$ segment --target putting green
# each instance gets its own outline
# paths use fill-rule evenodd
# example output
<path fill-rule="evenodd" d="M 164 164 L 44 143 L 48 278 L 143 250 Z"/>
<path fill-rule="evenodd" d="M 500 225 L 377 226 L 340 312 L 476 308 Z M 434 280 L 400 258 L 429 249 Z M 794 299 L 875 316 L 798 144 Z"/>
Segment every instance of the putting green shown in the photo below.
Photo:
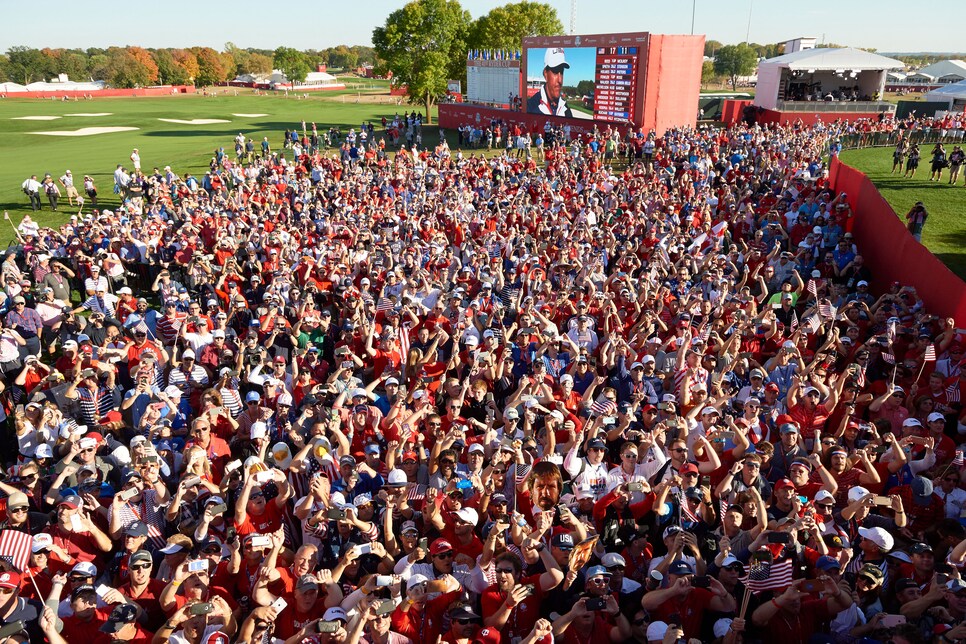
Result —
<path fill-rule="evenodd" d="M 138 147 L 144 172 L 169 165 L 178 174 L 189 172 L 201 177 L 219 146 L 234 155 L 234 137 L 241 133 L 258 143 L 267 136 L 273 149 L 281 147 L 283 130 L 315 122 L 320 135 L 337 126 L 344 132 L 367 121 L 375 124 L 377 141 L 382 134 L 381 119 L 413 110 L 413 106 L 368 101 L 388 100 L 388 96 L 371 97 L 353 90 L 312 94 L 307 100 L 294 95 L 258 95 L 241 89 L 236 97 L 233 93 L 214 96 L 186 95 L 152 98 L 96 98 L 92 100 L 62 101 L 8 98 L 0 100 L 0 134 L 5 154 L 0 157 L 0 209 L 9 211 L 11 222 L 16 225 L 31 208 L 20 186 L 32 174 L 60 177 L 67 168 L 71 169 L 80 193 L 85 173 L 95 178 L 101 207 L 116 207 L 117 199 L 113 193 L 113 173 L 118 163 L 130 168 L 131 149 Z M 77 208 L 70 208 L 64 194 L 59 212 L 52 213 L 45 199 L 42 212 L 32 217 L 43 226 L 61 226 Z M 97 128 L 138 128 L 133 130 L 78 136 L 76 131 L 89 128 L 95 115 Z M 15 238 L 9 224 L 0 223 L 0 247 Z M 436 126 L 424 128 L 424 144 L 436 144 Z M 167 122 L 158 119 L 189 121 L 200 119 L 219 121 L 196 126 Z M 344 95 L 344 101 L 332 99 Z M 22 117 L 49 117 L 44 119 Z"/>

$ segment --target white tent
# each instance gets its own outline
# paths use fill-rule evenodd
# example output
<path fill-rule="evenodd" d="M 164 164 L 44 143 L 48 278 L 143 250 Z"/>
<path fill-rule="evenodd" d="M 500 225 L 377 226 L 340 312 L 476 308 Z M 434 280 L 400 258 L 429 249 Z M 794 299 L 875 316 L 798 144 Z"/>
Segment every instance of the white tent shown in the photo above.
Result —
<path fill-rule="evenodd" d="M 779 109 L 779 103 L 796 99 L 806 87 L 809 93 L 835 92 L 847 88 L 865 96 L 881 95 L 884 89 L 887 71 L 905 68 L 901 61 L 854 48 L 819 48 L 803 50 L 759 62 L 755 104 L 766 109 Z"/>
<path fill-rule="evenodd" d="M 932 102 L 948 102 L 949 106 L 947 110 L 959 112 L 966 108 L 966 81 L 962 81 L 957 83 L 946 85 L 930 91 L 924 95 L 924 100 Z"/>
<path fill-rule="evenodd" d="M 943 60 L 924 67 L 909 75 L 909 80 L 914 82 L 933 83 L 955 83 L 966 80 L 966 62 L 959 60 Z"/>
<path fill-rule="evenodd" d="M 0 83 L 0 93 L 4 93 L 23 92 L 27 91 L 25 86 L 17 83 L 11 82 Z"/>

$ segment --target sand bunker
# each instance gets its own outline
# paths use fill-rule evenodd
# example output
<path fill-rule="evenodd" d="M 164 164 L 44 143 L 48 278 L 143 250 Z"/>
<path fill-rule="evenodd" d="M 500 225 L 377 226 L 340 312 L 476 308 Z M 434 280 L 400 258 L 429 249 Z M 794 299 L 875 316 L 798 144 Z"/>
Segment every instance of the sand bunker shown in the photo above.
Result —
<path fill-rule="evenodd" d="M 12 117 L 11 120 L 20 120 L 43 121 L 48 121 L 62 118 L 59 116 L 47 116 L 41 115 L 39 116 L 32 116 Z"/>
<path fill-rule="evenodd" d="M 212 124 L 229 123 L 229 120 L 217 119 L 197 119 L 187 120 L 175 119 L 159 118 L 158 120 L 165 122 L 189 125 L 203 125 Z"/>
<path fill-rule="evenodd" d="M 140 129 L 136 127 L 118 126 L 112 127 L 89 127 L 76 130 L 52 131 L 32 132 L 32 134 L 51 136 L 61 136 L 76 137 L 137 130 Z"/>
<path fill-rule="evenodd" d="M 268 114 L 260 113 L 233 113 L 233 116 L 240 117 L 248 118 L 252 118 L 263 117 L 268 116 Z"/>
<path fill-rule="evenodd" d="M 70 113 L 65 116 L 74 117 L 99 117 L 112 115 L 112 113 Z"/>

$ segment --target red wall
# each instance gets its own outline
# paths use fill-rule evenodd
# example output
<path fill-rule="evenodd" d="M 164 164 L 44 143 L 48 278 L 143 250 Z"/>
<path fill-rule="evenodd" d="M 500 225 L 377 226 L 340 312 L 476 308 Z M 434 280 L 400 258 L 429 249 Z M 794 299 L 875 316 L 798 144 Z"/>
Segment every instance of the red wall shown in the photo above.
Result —
<path fill-rule="evenodd" d="M 518 125 L 531 132 L 542 131 L 549 117 L 545 115 L 506 110 L 468 103 L 456 104 L 446 104 L 438 105 L 438 125 L 443 128 L 452 129 L 470 123 L 479 123 L 486 124 L 493 119 L 501 119 L 505 122 Z M 560 117 L 553 117 L 552 122 L 561 124 L 570 123 L 572 135 L 588 133 L 593 130 L 595 121 L 584 119 L 568 119 Z M 621 132 L 625 132 L 628 126 L 624 125 L 614 124 Z"/>
<path fill-rule="evenodd" d="M 96 98 L 111 97 L 154 96 L 167 96 L 178 93 L 195 93 L 195 86 L 174 86 L 128 89 L 107 89 L 87 92 L 81 91 L 63 91 L 11 92 L 5 94 L 6 98 L 52 98 L 59 99 L 64 97 L 71 98 L 84 98 L 89 95 Z"/>
<path fill-rule="evenodd" d="M 873 288 L 885 292 L 893 281 L 915 287 L 931 314 L 955 318 L 959 327 L 966 325 L 966 284 L 921 244 L 915 240 L 905 227 L 905 211 L 899 217 L 865 174 L 840 162 L 836 157 L 832 161 L 830 178 L 836 192 L 846 192 L 849 202 L 856 214 L 852 231 L 866 263 L 873 273 Z"/>
<path fill-rule="evenodd" d="M 741 120 L 743 116 L 744 110 L 748 105 L 752 104 L 752 99 L 727 99 L 722 101 L 722 108 L 721 121 L 728 126 L 733 125 Z"/>
<path fill-rule="evenodd" d="M 660 136 L 671 127 L 696 126 L 704 47 L 704 36 L 649 34 L 646 66 L 642 125 L 646 131 L 654 129 Z"/>

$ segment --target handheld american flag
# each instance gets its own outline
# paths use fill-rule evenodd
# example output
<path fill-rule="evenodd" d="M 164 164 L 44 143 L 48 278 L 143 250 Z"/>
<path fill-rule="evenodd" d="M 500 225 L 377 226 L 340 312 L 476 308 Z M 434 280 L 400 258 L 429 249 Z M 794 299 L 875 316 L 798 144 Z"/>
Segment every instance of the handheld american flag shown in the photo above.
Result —
<path fill-rule="evenodd" d="M 807 285 L 807 290 L 813 297 L 817 299 L 818 295 L 817 296 L 818 290 L 817 284 L 814 279 L 810 279 Z"/>
<path fill-rule="evenodd" d="M 27 570 L 33 539 L 29 533 L 9 529 L 0 531 L 0 558 L 7 560 L 15 568 L 21 572 Z"/>
<path fill-rule="evenodd" d="M 955 450 L 955 456 L 952 462 L 952 466 L 957 467 L 962 467 L 964 463 L 964 450 Z"/>
<path fill-rule="evenodd" d="M 923 362 L 929 362 L 936 361 L 937 357 L 935 348 L 935 344 L 930 344 L 926 349 L 923 355 Z"/>
<path fill-rule="evenodd" d="M 607 416 L 612 414 L 616 411 L 617 407 L 616 403 L 602 396 L 597 399 L 590 407 L 590 411 L 593 415 L 602 416 Z"/>
<path fill-rule="evenodd" d="M 882 355 L 882 359 L 887 363 L 893 365 L 895 364 L 895 356 L 889 353 L 885 352 L 884 352 L 880 355 Z"/>
<path fill-rule="evenodd" d="M 740 580 L 753 592 L 757 593 L 768 590 L 781 590 L 791 585 L 793 578 L 793 562 L 789 559 L 776 563 L 766 560 L 760 560 L 753 558 L 747 575 Z"/>
<path fill-rule="evenodd" d="M 960 390 L 957 384 L 955 383 L 946 388 L 947 402 L 950 403 L 960 403 Z"/>

